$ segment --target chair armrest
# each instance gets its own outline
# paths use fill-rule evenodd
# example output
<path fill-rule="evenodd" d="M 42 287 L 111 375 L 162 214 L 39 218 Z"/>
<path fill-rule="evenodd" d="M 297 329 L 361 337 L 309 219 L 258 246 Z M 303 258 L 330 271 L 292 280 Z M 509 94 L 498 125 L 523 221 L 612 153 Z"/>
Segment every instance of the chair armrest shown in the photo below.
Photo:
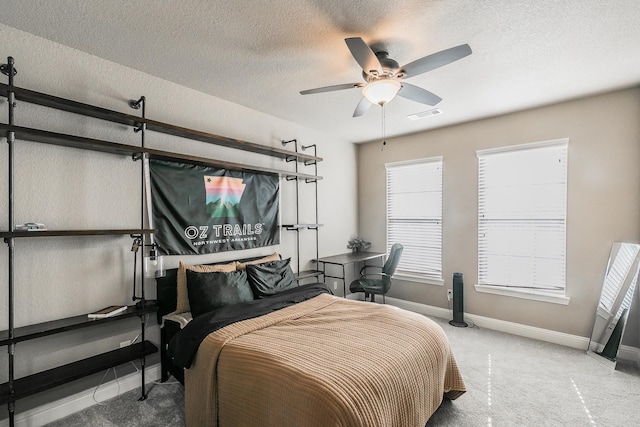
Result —
<path fill-rule="evenodd" d="M 360 273 L 360 277 L 363 277 L 369 275 L 375 274 L 378 275 L 383 274 L 385 273 L 382 273 L 382 267 L 380 266 L 364 265 L 361 269 L 359 275 Z M 367 273 L 368 268 L 369 269 L 379 269 L 381 272 L 379 273 Z"/>
<path fill-rule="evenodd" d="M 373 274 L 368 274 L 360 277 L 360 279 L 364 279 L 372 277 L 378 277 L 382 278 L 386 277 L 393 278 L 393 276 L 391 276 L 385 273 L 371 273 Z"/>

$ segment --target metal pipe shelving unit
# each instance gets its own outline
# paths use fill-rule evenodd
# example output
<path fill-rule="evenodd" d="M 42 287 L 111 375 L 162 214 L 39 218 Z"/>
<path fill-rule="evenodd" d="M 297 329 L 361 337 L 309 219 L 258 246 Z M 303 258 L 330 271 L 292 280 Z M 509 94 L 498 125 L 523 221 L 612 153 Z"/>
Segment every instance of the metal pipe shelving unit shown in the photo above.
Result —
<path fill-rule="evenodd" d="M 144 187 L 141 192 L 141 223 L 139 228 L 108 230 L 56 230 L 26 231 L 14 230 L 14 141 L 20 139 L 41 143 L 127 156 L 131 157 L 134 161 L 141 160 L 141 178 L 143 187 L 145 178 L 144 159 L 152 159 L 210 166 L 228 169 L 275 175 L 296 181 L 315 182 L 322 179 L 317 173 L 317 166 L 313 175 L 298 172 L 298 163 L 317 164 L 323 158 L 294 151 L 247 142 L 147 119 L 144 111 L 145 97 L 128 102 L 130 108 L 142 108 L 142 117 L 136 116 L 14 86 L 15 67 L 13 58 L 9 57 L 6 64 L 0 65 L 0 72 L 8 76 L 8 84 L 0 83 L 0 96 L 8 98 L 8 122 L 0 124 L 0 130 L 6 137 L 8 148 L 8 222 L 10 230 L 0 232 L 0 236 L 8 246 L 8 329 L 0 332 L 0 346 L 8 346 L 8 381 L 0 386 L 0 404 L 6 404 L 9 412 L 9 426 L 14 427 L 15 404 L 17 400 L 39 392 L 129 361 L 138 359 L 142 361 L 142 400 L 146 398 L 144 375 L 145 357 L 156 352 L 158 347 L 144 338 L 146 315 L 157 311 L 157 302 L 145 299 L 142 285 L 140 298 L 136 296 L 135 281 L 138 276 L 134 272 L 134 305 L 129 306 L 125 312 L 104 319 L 90 320 L 84 315 L 16 328 L 14 324 L 14 262 L 15 240 L 26 238 L 58 238 L 68 236 L 100 236 L 129 235 L 144 246 L 144 235 L 151 235 L 156 231 L 144 227 Z M 136 316 L 141 318 L 142 339 L 140 343 L 17 379 L 14 375 L 15 348 L 18 343 L 50 335 L 120 320 Z M 137 146 L 17 126 L 14 121 L 14 110 L 17 101 L 25 102 L 131 127 L 141 134 L 141 144 Z M 296 161 L 295 171 L 221 161 L 215 159 L 153 149 L 145 146 L 145 131 L 152 131 L 233 149 L 245 151 L 282 159 L 288 162 Z M 140 267 L 140 281 L 144 284 L 144 271 Z M 134 257 L 136 269 L 139 261 Z"/>

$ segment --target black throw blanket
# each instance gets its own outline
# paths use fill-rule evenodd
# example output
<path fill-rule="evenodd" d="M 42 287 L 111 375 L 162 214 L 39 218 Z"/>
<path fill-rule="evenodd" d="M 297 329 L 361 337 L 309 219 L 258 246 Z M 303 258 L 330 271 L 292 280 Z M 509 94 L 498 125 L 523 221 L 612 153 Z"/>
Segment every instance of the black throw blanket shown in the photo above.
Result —
<path fill-rule="evenodd" d="M 209 334 L 230 324 L 267 314 L 309 299 L 324 293 L 330 293 L 324 283 L 315 283 L 289 289 L 270 297 L 224 307 L 202 315 L 189 322 L 170 342 L 168 348 L 168 353 L 176 365 L 182 368 L 189 368 L 198 349 L 200 344 Z"/>

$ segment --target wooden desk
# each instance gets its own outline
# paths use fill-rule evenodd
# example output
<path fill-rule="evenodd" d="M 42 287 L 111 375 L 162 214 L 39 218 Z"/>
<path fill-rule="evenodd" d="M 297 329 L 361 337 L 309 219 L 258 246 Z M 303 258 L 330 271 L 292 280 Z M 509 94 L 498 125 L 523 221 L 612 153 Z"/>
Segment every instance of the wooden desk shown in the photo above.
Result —
<path fill-rule="evenodd" d="M 332 278 L 342 280 L 343 284 L 343 295 L 346 299 L 346 271 L 345 269 L 346 265 L 353 264 L 379 258 L 384 259 L 386 253 L 370 252 L 363 251 L 359 252 L 351 252 L 342 254 L 319 258 L 316 260 L 318 264 L 322 263 L 322 273 L 325 278 Z M 326 275 L 326 266 L 327 264 L 339 266 L 342 268 L 342 276 Z"/>

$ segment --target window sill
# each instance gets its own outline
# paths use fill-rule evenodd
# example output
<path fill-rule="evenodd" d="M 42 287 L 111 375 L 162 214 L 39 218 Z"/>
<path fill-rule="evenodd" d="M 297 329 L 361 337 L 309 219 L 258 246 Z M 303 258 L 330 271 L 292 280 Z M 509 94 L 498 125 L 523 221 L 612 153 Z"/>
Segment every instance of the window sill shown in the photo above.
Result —
<path fill-rule="evenodd" d="M 537 290 L 522 290 L 508 289 L 487 285 L 475 285 L 475 289 L 477 292 L 488 293 L 506 296 L 552 303 L 556 304 L 565 305 L 569 305 L 570 298 L 565 296 Z"/>
<path fill-rule="evenodd" d="M 393 276 L 394 279 L 413 282 L 429 284 L 429 285 L 444 286 L 444 280 L 436 278 L 421 276 L 416 276 L 402 273 L 398 273 Z"/>

